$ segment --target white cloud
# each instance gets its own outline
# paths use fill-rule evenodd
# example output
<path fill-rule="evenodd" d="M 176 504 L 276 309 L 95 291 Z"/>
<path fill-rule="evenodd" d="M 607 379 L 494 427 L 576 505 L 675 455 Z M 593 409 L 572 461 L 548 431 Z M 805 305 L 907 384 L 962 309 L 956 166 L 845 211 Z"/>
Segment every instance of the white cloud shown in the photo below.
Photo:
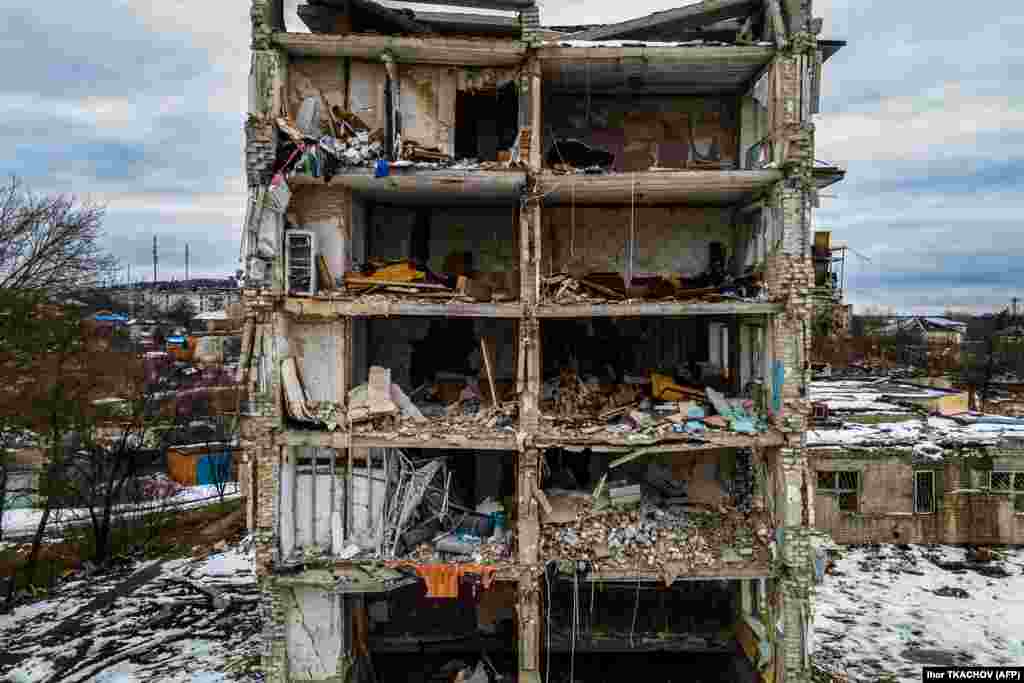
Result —
<path fill-rule="evenodd" d="M 1005 141 L 998 138 L 984 140 L 985 135 L 1002 136 L 1011 131 L 1024 131 L 1024 108 L 1011 95 L 993 95 L 981 96 L 965 93 L 961 83 L 947 83 L 932 88 L 924 96 L 902 96 L 883 99 L 868 112 L 845 112 L 819 115 L 816 127 L 817 156 L 842 164 L 857 161 L 922 160 L 931 158 L 960 156 L 971 157 L 996 153 L 1006 157 Z M 1014 151 L 1024 153 L 1023 148 Z"/>

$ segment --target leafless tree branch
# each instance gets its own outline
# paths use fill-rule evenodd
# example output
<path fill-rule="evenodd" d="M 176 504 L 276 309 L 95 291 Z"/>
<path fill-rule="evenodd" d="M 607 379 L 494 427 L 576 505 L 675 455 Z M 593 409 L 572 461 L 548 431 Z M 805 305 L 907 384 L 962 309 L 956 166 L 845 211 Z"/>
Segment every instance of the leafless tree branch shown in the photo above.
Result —
<path fill-rule="evenodd" d="M 41 291 L 50 294 L 65 294 L 95 285 L 99 276 L 113 267 L 115 259 L 103 251 L 99 243 L 103 236 L 102 223 L 105 213 L 104 207 L 65 195 L 37 195 L 29 191 L 16 176 L 0 189 L 0 289 Z"/>

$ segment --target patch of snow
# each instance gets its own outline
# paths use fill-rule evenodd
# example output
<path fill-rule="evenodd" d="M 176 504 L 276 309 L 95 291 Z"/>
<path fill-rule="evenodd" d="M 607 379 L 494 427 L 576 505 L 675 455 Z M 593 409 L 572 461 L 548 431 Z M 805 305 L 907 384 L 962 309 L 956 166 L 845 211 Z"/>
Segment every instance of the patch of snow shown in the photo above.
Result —
<path fill-rule="evenodd" d="M 7 674 L 7 676 L 4 680 L 10 683 L 34 683 L 47 680 L 54 672 L 53 662 L 45 659 L 33 658 L 21 664 Z"/>
<path fill-rule="evenodd" d="M 0 638 L 5 656 L 0 662 L 0 681 L 30 683 L 53 680 L 108 683 L 205 683 L 254 682 L 262 679 L 258 673 L 247 671 L 259 658 L 260 615 L 255 608 L 259 593 L 250 562 L 254 551 L 250 539 L 211 558 L 186 558 L 160 563 L 157 571 L 153 571 L 154 563 L 141 563 L 106 573 L 62 582 L 49 599 L 21 607 L 0 618 Z M 219 602 L 224 605 L 237 601 L 242 606 L 222 612 L 213 606 Z M 140 570 L 152 577 L 143 585 L 134 585 Z M 120 653 L 134 653 L 122 662 L 113 661 Z M 94 608 L 96 599 L 101 597 L 102 607 Z"/>
<path fill-rule="evenodd" d="M 827 669 L 848 674 L 852 681 L 875 681 L 887 673 L 902 681 L 920 681 L 922 666 L 933 665 L 1018 666 L 1024 658 L 1024 576 L 1019 568 L 1024 564 L 1024 548 L 1005 549 L 1005 561 L 1001 563 L 1010 575 L 1004 578 L 990 578 L 973 571 L 955 572 L 941 568 L 932 562 L 964 562 L 964 549 L 951 546 L 908 546 L 909 550 L 884 545 L 877 548 L 846 549 L 835 565 L 836 575 L 826 575 L 823 584 L 817 587 L 815 601 L 814 658 Z M 945 597 L 935 592 L 959 594 L 966 590 L 967 597 Z"/>
<path fill-rule="evenodd" d="M 934 461 L 939 461 L 943 460 L 943 449 L 939 446 L 930 442 L 923 442 L 915 445 L 913 449 L 914 455 L 922 459 Z"/>
<path fill-rule="evenodd" d="M 115 517 L 129 516 L 170 509 L 184 510 L 211 505 L 219 501 L 216 485 L 200 485 L 181 489 L 174 495 L 166 499 L 156 499 L 137 505 L 120 505 L 115 507 Z M 26 534 L 34 532 L 43 514 L 42 510 L 32 509 L 15 509 L 3 511 L 2 526 L 5 534 L 15 535 Z M 54 511 L 47 529 L 55 530 L 63 527 L 89 523 L 89 510 L 82 508 L 67 508 Z M 230 482 L 225 492 L 224 501 L 237 499 L 240 495 L 237 482 Z"/>
<path fill-rule="evenodd" d="M 253 571 L 253 558 L 249 555 L 234 551 L 211 556 L 200 570 L 203 575 L 214 577 L 224 577 L 233 576 L 240 573 Z"/>

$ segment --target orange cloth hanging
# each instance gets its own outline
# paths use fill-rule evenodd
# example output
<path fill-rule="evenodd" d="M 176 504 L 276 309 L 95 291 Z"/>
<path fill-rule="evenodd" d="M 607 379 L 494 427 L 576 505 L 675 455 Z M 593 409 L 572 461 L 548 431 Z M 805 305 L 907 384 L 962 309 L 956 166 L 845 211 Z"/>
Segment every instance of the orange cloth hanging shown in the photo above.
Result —
<path fill-rule="evenodd" d="M 414 566 L 418 575 L 423 578 L 427 588 L 427 598 L 457 598 L 459 594 L 459 580 L 466 574 L 479 574 L 481 578 L 481 584 L 484 589 L 489 589 L 493 582 L 497 570 L 493 566 L 474 564 L 419 564 Z"/>

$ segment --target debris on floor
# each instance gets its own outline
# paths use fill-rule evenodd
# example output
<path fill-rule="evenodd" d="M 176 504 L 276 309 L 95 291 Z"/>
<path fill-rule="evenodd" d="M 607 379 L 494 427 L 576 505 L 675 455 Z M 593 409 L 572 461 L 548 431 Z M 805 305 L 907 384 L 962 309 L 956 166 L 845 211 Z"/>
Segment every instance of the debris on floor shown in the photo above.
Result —
<path fill-rule="evenodd" d="M 344 111 L 338 106 L 327 107 L 320 97 L 311 96 L 303 100 L 296 120 L 286 115 L 275 120 L 281 136 L 274 173 L 306 175 L 329 182 L 338 173 L 355 168 L 363 168 L 379 177 L 390 175 L 391 169 L 412 168 L 423 170 L 499 170 L 511 168 L 515 162 L 507 151 L 502 161 L 480 161 L 476 159 L 456 159 L 435 147 L 426 147 L 413 140 L 402 141 L 398 159 L 389 162 L 385 130 L 380 128 L 372 130 L 354 113 Z"/>
<path fill-rule="evenodd" d="M 546 484 L 541 513 L 542 556 L 568 560 L 590 561 L 596 569 L 638 569 L 659 574 L 667 579 L 688 571 L 722 569 L 733 563 L 767 563 L 773 552 L 774 530 L 767 514 L 753 508 L 753 464 L 746 449 L 738 449 L 731 461 L 715 463 L 712 455 L 674 459 L 668 464 L 655 459 L 645 464 L 635 458 L 622 468 L 613 461 L 592 492 L 580 487 L 571 463 L 555 451 L 545 457 Z M 707 477 L 709 471 L 719 472 L 718 478 Z M 555 488 L 567 484 L 575 484 L 574 488 Z"/>
<path fill-rule="evenodd" d="M 337 283 L 340 291 L 335 295 L 340 297 L 355 296 L 362 298 L 372 294 L 389 295 L 401 300 L 429 303 L 477 302 L 481 303 L 510 301 L 515 299 L 515 278 L 502 273 L 437 273 L 424 266 L 408 260 L 369 259 L 366 263 L 349 272 Z"/>
<path fill-rule="evenodd" d="M 370 368 L 370 382 L 351 389 L 349 397 L 349 420 L 353 434 L 379 435 L 383 438 L 415 438 L 422 441 L 437 439 L 453 441 L 469 438 L 506 438 L 514 433 L 518 412 L 518 402 L 506 399 L 507 386 L 495 382 L 486 362 L 480 377 L 463 378 L 458 382 L 438 382 L 432 385 L 422 385 L 407 394 L 398 384 L 391 381 L 389 370 L 375 366 Z M 498 401 L 490 400 L 496 394 Z M 481 353 L 485 360 L 489 354 Z"/>
<path fill-rule="evenodd" d="M 665 438 L 703 442 L 706 436 L 719 431 L 752 435 L 768 431 L 769 425 L 765 417 L 763 389 L 759 385 L 754 387 L 750 398 L 727 398 L 710 386 L 695 386 L 690 379 L 657 372 L 638 377 L 623 375 L 623 382 L 605 381 L 593 376 L 581 377 L 572 369 L 563 369 L 558 377 L 544 382 L 541 405 L 542 415 L 542 432 L 567 438 L 617 435 L 627 440 L 653 442 Z"/>
<path fill-rule="evenodd" d="M 712 243 L 711 264 L 706 272 L 696 276 L 689 276 L 679 273 L 632 273 L 628 281 L 621 273 L 580 270 L 576 268 L 567 268 L 567 272 L 556 273 L 541 279 L 541 302 L 557 304 L 574 304 L 647 301 L 716 303 L 728 301 L 754 302 L 767 300 L 762 273 L 751 270 L 739 277 L 726 273 L 722 258 L 716 259 L 716 251 L 721 251 L 721 245 Z"/>
<path fill-rule="evenodd" d="M 345 560 L 375 559 L 399 560 L 420 565 L 455 562 L 460 563 L 493 564 L 510 561 L 513 535 L 502 502 L 487 498 L 473 506 L 459 497 L 446 457 L 435 457 L 415 462 L 399 449 L 394 449 L 395 456 L 389 456 L 385 463 L 389 494 L 385 504 L 382 523 L 376 527 L 376 539 L 364 545 L 354 545 L 345 549 Z"/>

